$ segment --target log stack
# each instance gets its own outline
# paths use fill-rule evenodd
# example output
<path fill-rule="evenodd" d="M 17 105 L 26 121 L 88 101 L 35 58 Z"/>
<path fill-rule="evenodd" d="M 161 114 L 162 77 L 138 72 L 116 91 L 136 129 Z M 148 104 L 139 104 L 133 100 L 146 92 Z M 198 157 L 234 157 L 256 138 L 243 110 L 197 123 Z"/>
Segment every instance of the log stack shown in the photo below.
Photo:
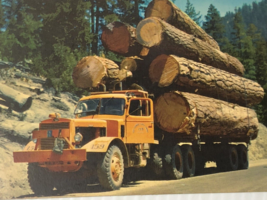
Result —
<path fill-rule="evenodd" d="M 261 103 L 264 95 L 264 90 L 258 83 L 244 78 L 244 67 L 238 59 L 220 51 L 218 43 L 183 12 L 168 0 L 152 0 L 146 10 L 145 17 L 136 28 L 121 22 L 113 22 L 103 29 L 101 37 L 103 45 L 106 49 L 125 57 L 119 67 L 113 62 L 107 59 L 96 57 L 83 58 L 74 69 L 73 74 L 74 83 L 79 87 L 84 88 L 95 87 L 100 83 L 111 84 L 112 80 L 124 81 L 126 88 L 144 88 L 155 95 L 154 107 L 155 115 L 155 124 L 165 133 L 191 135 L 197 131 L 200 135 L 210 137 L 214 136 L 253 139 L 257 137 L 258 127 L 257 115 L 254 110 L 248 107 Z M 141 87 L 144 82 L 145 87 Z"/>

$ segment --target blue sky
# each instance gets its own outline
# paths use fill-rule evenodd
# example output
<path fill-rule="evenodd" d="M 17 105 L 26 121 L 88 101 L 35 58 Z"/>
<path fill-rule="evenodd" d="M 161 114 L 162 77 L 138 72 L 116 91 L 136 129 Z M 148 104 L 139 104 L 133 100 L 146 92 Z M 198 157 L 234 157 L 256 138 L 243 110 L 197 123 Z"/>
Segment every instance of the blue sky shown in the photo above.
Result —
<path fill-rule="evenodd" d="M 208 8 L 210 4 L 213 4 L 220 12 L 221 17 L 222 17 L 229 11 L 235 11 L 233 10 L 237 7 L 242 7 L 243 4 L 252 4 L 252 2 L 260 2 L 260 0 L 189 0 L 191 4 L 192 3 L 194 5 L 196 12 L 200 12 L 202 16 L 205 16 L 207 13 Z M 185 10 L 186 0 L 174 0 L 175 3 L 180 9 L 184 11 Z"/>

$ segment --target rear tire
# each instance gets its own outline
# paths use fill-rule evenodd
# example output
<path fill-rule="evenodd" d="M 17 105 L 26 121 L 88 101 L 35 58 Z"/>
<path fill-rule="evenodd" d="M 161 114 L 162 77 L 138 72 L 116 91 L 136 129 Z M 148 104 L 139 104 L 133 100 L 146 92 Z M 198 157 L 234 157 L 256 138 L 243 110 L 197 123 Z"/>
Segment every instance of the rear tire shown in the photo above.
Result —
<path fill-rule="evenodd" d="M 228 146 L 223 146 L 220 155 L 220 159 L 219 157 L 216 161 L 217 167 L 218 167 L 220 171 L 234 171 L 238 169 L 239 165 L 239 160 L 237 150 L 235 145 L 226 145 Z"/>
<path fill-rule="evenodd" d="M 54 183 L 53 181 L 51 172 L 48 169 L 40 167 L 37 163 L 29 163 L 28 166 L 28 180 L 30 187 L 35 194 L 38 195 L 50 195 L 52 192 L 54 187 Z"/>
<path fill-rule="evenodd" d="M 238 169 L 239 165 L 238 159 L 238 155 L 236 147 L 237 146 L 231 145 L 228 146 L 228 151 L 227 162 L 228 164 L 227 168 L 229 171 L 233 171 Z"/>
<path fill-rule="evenodd" d="M 248 169 L 249 165 L 249 158 L 248 154 L 247 147 L 244 146 L 246 145 L 240 144 L 242 145 L 238 145 L 237 148 L 238 155 L 239 159 L 239 169 Z"/>
<path fill-rule="evenodd" d="M 194 152 L 191 146 L 189 145 L 184 145 L 182 146 L 183 162 L 183 173 L 184 177 L 193 177 L 195 174 L 196 168 L 196 164 Z"/>
<path fill-rule="evenodd" d="M 124 170 L 124 166 L 123 157 L 121 151 L 117 146 L 113 145 L 114 146 L 109 147 L 108 151 L 105 154 L 100 160 L 97 167 L 97 173 L 99 181 L 102 186 L 103 187 L 108 190 L 117 190 L 121 187 L 123 180 Z"/>
<path fill-rule="evenodd" d="M 167 176 L 171 179 L 181 179 L 183 176 L 183 159 L 182 152 L 179 145 L 175 145 L 175 146 L 168 147 L 165 149 L 164 164 L 164 168 Z"/>

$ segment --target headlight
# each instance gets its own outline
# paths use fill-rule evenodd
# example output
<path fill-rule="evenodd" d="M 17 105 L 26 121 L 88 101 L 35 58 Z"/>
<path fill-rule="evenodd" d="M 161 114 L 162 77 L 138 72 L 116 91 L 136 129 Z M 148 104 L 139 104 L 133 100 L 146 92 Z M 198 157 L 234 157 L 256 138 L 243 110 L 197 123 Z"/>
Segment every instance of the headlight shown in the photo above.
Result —
<path fill-rule="evenodd" d="M 79 133 L 76 133 L 74 137 L 74 141 L 77 143 L 82 141 L 83 137 L 81 133 L 77 132 Z"/>

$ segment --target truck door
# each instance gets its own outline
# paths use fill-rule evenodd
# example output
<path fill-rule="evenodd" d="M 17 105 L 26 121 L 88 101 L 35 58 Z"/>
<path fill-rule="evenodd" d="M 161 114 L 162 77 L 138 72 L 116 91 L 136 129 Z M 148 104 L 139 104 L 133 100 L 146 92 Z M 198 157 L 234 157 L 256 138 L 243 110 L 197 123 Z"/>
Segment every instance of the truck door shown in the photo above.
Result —
<path fill-rule="evenodd" d="M 129 103 L 129 108 L 127 112 L 128 112 L 126 118 L 126 143 L 153 143 L 154 141 L 154 126 L 153 107 L 153 103 L 151 99 L 137 98 L 135 99 L 131 99 Z"/>

